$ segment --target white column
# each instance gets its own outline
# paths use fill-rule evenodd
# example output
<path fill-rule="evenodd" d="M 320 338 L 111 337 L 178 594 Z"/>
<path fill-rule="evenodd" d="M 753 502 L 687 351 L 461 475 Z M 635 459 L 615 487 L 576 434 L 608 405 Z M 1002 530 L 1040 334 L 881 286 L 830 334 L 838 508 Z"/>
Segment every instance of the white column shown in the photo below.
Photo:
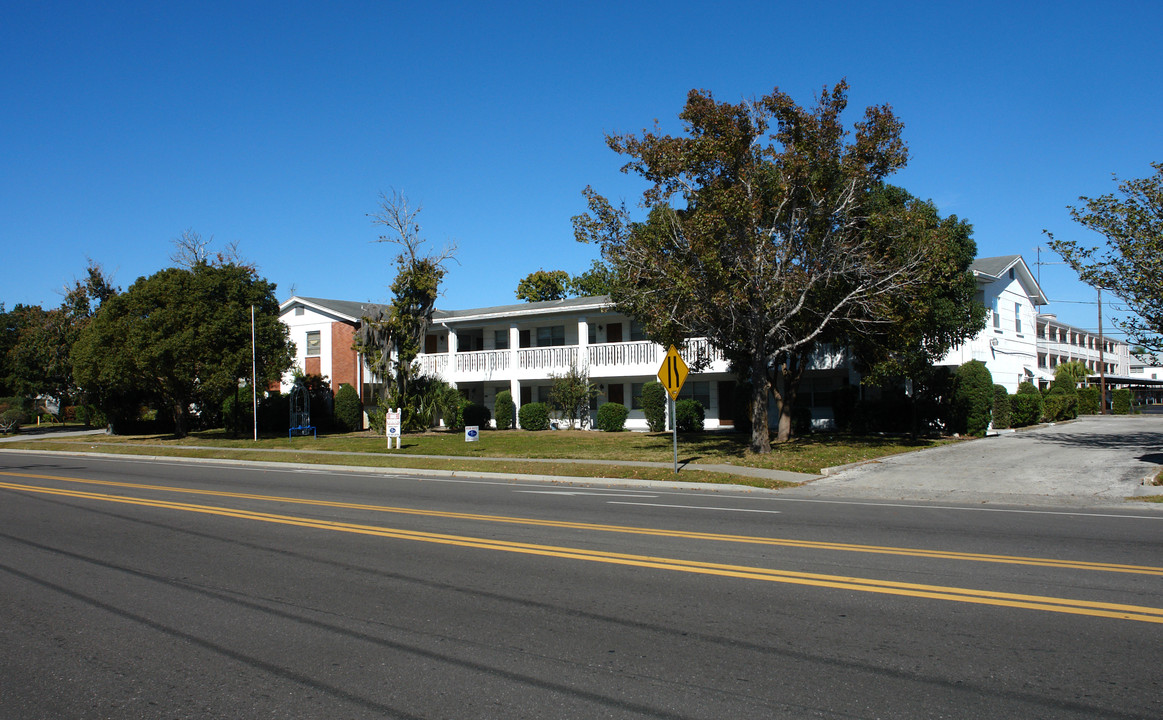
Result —
<path fill-rule="evenodd" d="M 453 388 L 457 387 L 456 378 L 456 357 L 458 346 L 458 340 L 456 332 L 453 328 L 446 326 L 448 331 L 447 343 L 448 345 L 448 354 L 446 370 L 446 379 Z"/>
<path fill-rule="evenodd" d="M 589 362 L 588 349 L 588 323 L 586 317 L 580 317 L 577 324 L 578 340 L 578 368 L 584 371 L 588 369 Z"/>
<path fill-rule="evenodd" d="M 509 329 L 509 348 L 510 390 L 515 408 L 519 411 L 521 402 L 521 389 L 519 359 L 519 346 L 520 334 L 517 326 L 514 322 Z M 520 429 L 519 412 L 514 419 L 514 427 Z"/>

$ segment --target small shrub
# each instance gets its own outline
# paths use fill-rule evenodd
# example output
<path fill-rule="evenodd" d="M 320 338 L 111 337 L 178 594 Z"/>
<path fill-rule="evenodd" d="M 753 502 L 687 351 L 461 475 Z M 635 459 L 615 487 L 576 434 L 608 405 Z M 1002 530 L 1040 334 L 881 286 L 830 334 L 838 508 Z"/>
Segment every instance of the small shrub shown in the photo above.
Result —
<path fill-rule="evenodd" d="M 1115 389 L 1112 395 L 1112 414 L 1119 415 L 1131 414 L 1131 402 L 1132 394 L 1130 390 L 1126 388 Z"/>
<path fill-rule="evenodd" d="M 519 422 L 522 429 L 533 431 L 539 431 L 548 430 L 550 426 L 549 417 L 549 409 L 546 403 L 537 402 L 523 405 L 518 412 Z"/>
<path fill-rule="evenodd" d="M 1041 421 L 1042 407 L 1041 399 L 1030 394 L 1018 394 L 1010 396 L 1011 410 L 1011 427 L 1025 427 L 1036 424 Z"/>
<path fill-rule="evenodd" d="M 1002 385 L 994 385 L 994 395 L 992 412 L 993 426 L 996 429 L 1005 429 L 1011 427 L 1011 408 L 1010 397 L 1006 388 Z"/>
<path fill-rule="evenodd" d="M 348 432 L 355 432 L 363 429 L 363 412 L 362 403 L 355 388 L 349 384 L 345 383 L 340 385 L 334 401 L 334 412 L 335 420 L 340 430 Z"/>
<path fill-rule="evenodd" d="M 383 406 L 377 405 L 368 409 L 367 413 L 368 417 L 368 429 L 379 435 L 386 435 L 386 410 Z"/>
<path fill-rule="evenodd" d="M 1044 400 L 1044 411 L 1045 419 L 1050 422 L 1057 422 L 1076 418 L 1078 413 L 1078 399 L 1075 395 L 1067 393 L 1055 393 L 1051 392 Z"/>
<path fill-rule="evenodd" d="M 481 404 L 469 403 L 463 407 L 461 413 L 463 422 L 463 426 L 476 426 L 481 429 L 490 428 L 490 422 L 492 418 L 491 413 L 487 407 Z"/>
<path fill-rule="evenodd" d="M 1098 387 L 1089 386 L 1078 389 L 1078 413 L 1081 415 L 1094 415 L 1099 413 L 1100 407 L 1100 391 Z"/>
<path fill-rule="evenodd" d="M 16 407 L 10 407 L 0 413 L 0 432 L 5 433 L 14 433 L 19 431 L 21 425 L 27 421 L 27 416 L 23 409 Z"/>
<path fill-rule="evenodd" d="M 497 429 L 502 430 L 509 429 L 513 427 L 515 420 L 515 407 L 513 401 L 511 392 L 508 390 L 503 390 L 497 394 L 495 401 L 494 408 L 496 424 Z"/>
<path fill-rule="evenodd" d="M 1015 427 L 1022 427 L 1040 423 L 1044 414 L 1044 406 L 1043 395 L 1032 382 L 1025 381 L 1020 384 L 1016 395 L 1011 398 L 1011 424 Z M 1017 397 L 1021 395 L 1033 399 L 1021 401 L 1022 413 L 1019 424 Z"/>
<path fill-rule="evenodd" d="M 462 397 L 457 389 L 450 386 L 445 385 L 434 391 L 436 407 L 445 427 L 449 429 L 459 427 L 459 411 Z"/>
<path fill-rule="evenodd" d="M 629 412 L 624 404 L 612 402 L 606 402 L 598 408 L 596 420 L 596 425 L 599 430 L 610 432 L 620 432 L 624 430 L 625 422 Z"/>
<path fill-rule="evenodd" d="M 989 425 L 992 406 L 993 388 L 992 377 L 984 363 L 975 360 L 964 364 L 957 370 L 953 389 L 954 430 L 974 436 L 983 436 Z"/>
<path fill-rule="evenodd" d="M 679 432 L 700 432 L 704 429 L 705 411 L 701 403 L 692 399 L 684 399 L 676 402 L 676 426 Z"/>
<path fill-rule="evenodd" d="M 645 417 L 651 432 L 660 432 L 666 430 L 666 408 L 668 395 L 665 388 L 658 382 L 649 382 L 642 387 L 642 406 Z"/>

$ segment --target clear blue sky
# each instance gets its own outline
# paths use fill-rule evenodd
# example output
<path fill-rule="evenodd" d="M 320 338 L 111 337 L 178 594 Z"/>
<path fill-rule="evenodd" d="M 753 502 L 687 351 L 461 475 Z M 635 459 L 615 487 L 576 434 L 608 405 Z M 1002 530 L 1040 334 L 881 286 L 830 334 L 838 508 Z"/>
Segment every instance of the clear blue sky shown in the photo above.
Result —
<path fill-rule="evenodd" d="M 0 301 L 56 306 L 60 288 L 83 273 L 88 256 L 104 266 L 122 288 L 168 265 L 172 239 L 191 228 L 221 248 L 231 241 L 278 286 L 280 299 L 297 294 L 360 301 L 387 301 L 394 272 L 392 246 L 373 243 L 379 233 L 368 219 L 381 191 L 400 190 L 422 207 L 422 232 L 436 247 L 452 240 L 460 246 L 438 306 L 451 309 L 510 303 L 519 278 L 540 268 L 581 272 L 598 251 L 573 241 L 570 218 L 586 209 L 580 192 L 588 183 L 611 198 L 635 202 L 643 184 L 620 174 L 621 159 L 604 145 L 604 132 L 637 132 L 658 120 L 671 132 L 688 90 L 701 87 L 732 103 L 782 88 L 806 106 L 822 88 L 846 77 L 851 85 L 849 123 L 869 104 L 890 103 L 903 122 L 912 160 L 892 181 L 973 223 L 980 256 L 1020 253 L 1033 265 L 1044 227 L 1061 236 L 1100 241 L 1070 221 L 1066 205 L 1116 189 L 1112 177 L 1144 177 L 1163 156 L 1163 55 L 1159 38 L 1163 8 L 1158 2 L 869 3 L 865 2 L 467 3 L 316 2 L 97 3 L 48 1 L 7 3 L 0 20 L 0 225 L 3 267 Z M 1043 286 L 1061 320 L 1095 327 L 1094 294 L 1061 265 L 1041 267 Z"/>

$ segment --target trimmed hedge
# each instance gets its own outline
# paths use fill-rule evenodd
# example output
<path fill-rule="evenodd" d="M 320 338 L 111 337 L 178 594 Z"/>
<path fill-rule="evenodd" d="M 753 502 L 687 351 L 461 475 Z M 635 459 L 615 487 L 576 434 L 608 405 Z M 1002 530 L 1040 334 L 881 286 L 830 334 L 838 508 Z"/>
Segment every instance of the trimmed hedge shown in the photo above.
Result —
<path fill-rule="evenodd" d="M 1078 388 L 1078 413 L 1081 415 L 1094 415 L 1099 413 L 1100 409 L 1100 392 L 1099 388 L 1091 386 Z"/>
<path fill-rule="evenodd" d="M 651 432 L 660 432 L 666 430 L 666 408 L 668 395 L 666 389 L 658 382 L 647 382 L 642 389 L 641 404 L 648 425 Z"/>
<path fill-rule="evenodd" d="M 705 411 L 701 403 L 693 399 L 677 400 L 675 409 L 677 428 L 679 432 L 700 432 L 704 429 Z"/>
<path fill-rule="evenodd" d="M 546 403 L 538 402 L 525 404 L 521 407 L 518 413 L 520 425 L 522 429 L 533 431 L 539 431 L 548 430 L 550 426 L 549 415 L 549 408 Z"/>
<path fill-rule="evenodd" d="M 515 418 L 515 406 L 513 401 L 511 392 L 507 389 L 497 393 L 494 405 L 496 425 L 497 429 L 502 430 L 509 429 L 514 426 Z"/>
<path fill-rule="evenodd" d="M 355 388 L 349 384 L 343 383 L 339 388 L 335 397 L 334 410 L 335 420 L 341 430 L 349 432 L 359 431 L 363 429 L 363 415 L 362 404 Z"/>
<path fill-rule="evenodd" d="M 1115 389 L 1112 395 L 1112 413 L 1116 415 L 1123 415 L 1130 414 L 1132 394 L 1130 390 L 1126 388 Z"/>
<path fill-rule="evenodd" d="M 993 378 L 983 362 L 973 360 L 959 367 L 955 377 L 953 395 L 953 418 L 955 431 L 978 437 L 984 435 L 990 423 L 993 400 Z"/>
<path fill-rule="evenodd" d="M 1013 427 L 1023 427 L 1040 423 L 1044 412 L 1044 404 L 1041 392 L 1029 380 L 1020 384 L 1016 395 L 1011 397 L 1011 423 Z"/>
<path fill-rule="evenodd" d="M 490 422 L 492 418 L 491 413 L 487 407 L 483 405 L 474 403 L 468 403 L 461 408 L 461 418 L 463 422 L 463 426 L 476 426 L 480 429 L 486 429 L 490 427 Z"/>
<path fill-rule="evenodd" d="M 994 385 L 994 393 L 992 413 L 993 425 L 994 429 L 1005 429 L 1011 427 L 1011 406 L 1010 397 L 1006 388 L 1002 385 Z"/>
<path fill-rule="evenodd" d="M 1078 398 L 1074 395 L 1067 393 L 1050 393 L 1044 400 L 1044 409 L 1045 419 L 1049 422 L 1057 422 L 1076 418 L 1078 414 Z"/>
<path fill-rule="evenodd" d="M 597 429 L 608 432 L 620 432 L 624 430 L 625 422 L 629 413 L 628 409 L 623 404 L 614 402 L 607 402 L 600 406 L 597 411 L 596 424 Z"/>

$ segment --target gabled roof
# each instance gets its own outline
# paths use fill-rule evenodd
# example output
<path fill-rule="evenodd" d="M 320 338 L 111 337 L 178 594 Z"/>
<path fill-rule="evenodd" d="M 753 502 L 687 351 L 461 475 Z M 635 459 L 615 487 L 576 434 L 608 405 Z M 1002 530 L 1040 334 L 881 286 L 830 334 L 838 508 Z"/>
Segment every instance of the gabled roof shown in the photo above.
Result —
<path fill-rule="evenodd" d="M 303 305 L 353 323 L 359 323 L 362 317 L 378 309 L 387 309 L 387 305 L 338 300 L 293 296 L 280 304 L 280 314 L 284 313 L 287 309 L 296 305 Z"/>
<path fill-rule="evenodd" d="M 1034 305 L 1047 305 L 1048 301 L 1039 284 L 1029 269 L 1021 255 L 1007 255 L 975 259 L 970 268 L 976 278 L 990 282 L 1006 276 L 1011 268 L 1015 270 L 1016 275 L 1026 289 L 1027 293 Z"/>

